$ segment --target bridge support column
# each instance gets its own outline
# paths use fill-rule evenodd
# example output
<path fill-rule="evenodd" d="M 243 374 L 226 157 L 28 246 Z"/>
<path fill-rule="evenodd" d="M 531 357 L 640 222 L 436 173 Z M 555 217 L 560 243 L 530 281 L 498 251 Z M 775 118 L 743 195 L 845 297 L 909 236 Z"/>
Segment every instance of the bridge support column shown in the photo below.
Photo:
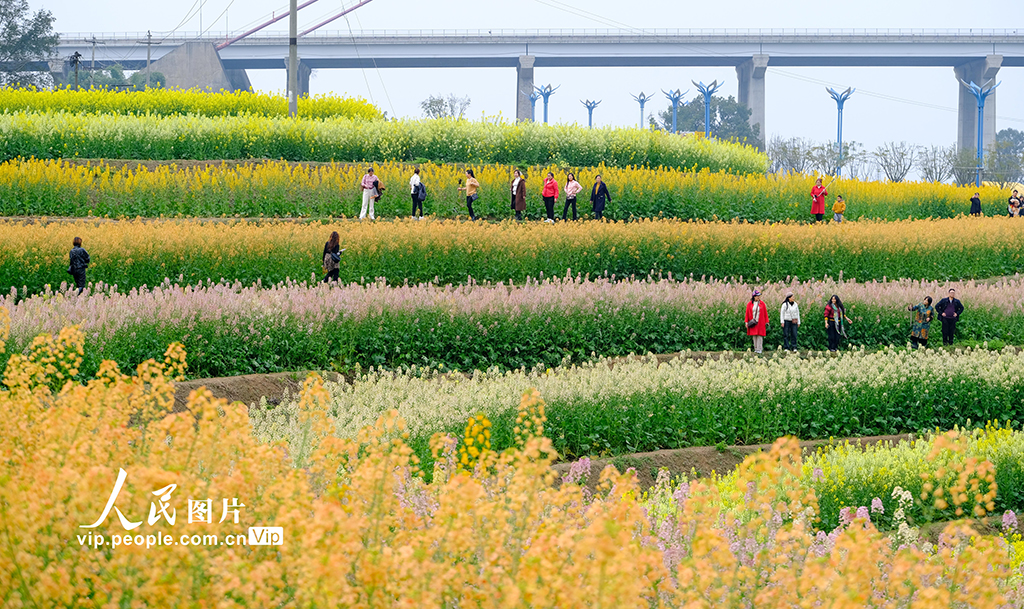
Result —
<path fill-rule="evenodd" d="M 531 110 L 532 106 L 530 96 L 534 89 L 534 68 L 535 56 L 524 55 L 519 57 L 517 68 L 516 118 L 517 122 L 521 122 L 531 120 Z"/>
<path fill-rule="evenodd" d="M 298 63 L 298 84 L 297 95 L 299 98 L 309 96 L 309 87 L 311 71 L 312 71 L 308 64 L 303 63 L 300 59 Z M 288 84 L 288 60 L 287 57 L 284 61 L 286 78 L 285 89 L 287 92 Z"/>
<path fill-rule="evenodd" d="M 769 60 L 769 56 L 765 54 L 758 54 L 736 66 L 736 70 L 739 83 L 738 90 L 738 102 L 745 105 L 752 111 L 748 121 L 752 128 L 758 126 L 760 140 L 756 144 L 759 150 L 764 150 L 766 137 L 765 122 L 765 75 Z"/>
<path fill-rule="evenodd" d="M 984 58 L 976 60 L 954 67 L 954 72 L 958 82 L 959 97 L 958 110 L 957 145 L 958 150 L 975 149 L 977 145 L 977 101 L 974 95 L 958 81 L 973 82 L 980 86 L 995 78 L 1001 66 L 1003 57 L 999 55 L 989 55 Z M 996 131 L 996 91 L 985 100 L 983 144 L 986 151 L 991 151 L 995 145 Z"/>

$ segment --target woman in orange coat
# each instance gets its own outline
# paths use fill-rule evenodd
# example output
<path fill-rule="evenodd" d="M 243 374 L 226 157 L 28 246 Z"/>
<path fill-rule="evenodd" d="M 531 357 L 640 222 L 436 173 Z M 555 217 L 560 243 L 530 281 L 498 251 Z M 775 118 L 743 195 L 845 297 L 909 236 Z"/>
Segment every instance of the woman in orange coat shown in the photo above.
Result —
<path fill-rule="evenodd" d="M 751 299 L 746 308 L 745 322 L 747 334 L 752 337 L 754 350 L 755 353 L 761 354 L 763 349 L 763 340 L 766 335 L 769 321 L 766 304 L 761 299 L 761 291 L 754 289 Z"/>
<path fill-rule="evenodd" d="M 811 191 L 812 201 L 811 214 L 815 216 L 817 222 L 822 222 L 825 211 L 825 207 L 824 198 L 829 194 L 822 184 L 822 179 L 818 177 Z"/>

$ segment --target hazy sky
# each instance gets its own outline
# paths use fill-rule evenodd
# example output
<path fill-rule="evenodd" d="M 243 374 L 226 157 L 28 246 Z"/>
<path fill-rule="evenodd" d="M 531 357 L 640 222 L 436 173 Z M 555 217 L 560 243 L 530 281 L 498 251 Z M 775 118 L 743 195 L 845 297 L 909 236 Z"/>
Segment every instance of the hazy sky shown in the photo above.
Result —
<path fill-rule="evenodd" d="M 969 10 L 963 1 L 861 0 L 857 2 L 785 1 L 684 2 L 671 0 L 376 0 L 326 27 L 331 30 L 401 29 L 601 29 L 625 27 L 644 28 L 919 28 L 934 29 L 971 28 L 1024 29 L 1024 0 L 977 0 Z M 835 138 L 836 108 L 823 86 L 857 87 L 844 112 L 844 139 L 862 142 L 869 150 L 888 140 L 944 145 L 955 142 L 958 85 L 951 68 L 773 68 L 769 65 L 766 78 L 768 135 L 795 136 L 823 140 Z M 314 70 L 310 92 L 359 95 L 372 101 L 391 116 L 421 116 L 419 102 L 432 93 L 468 95 L 473 100 L 468 114 L 515 116 L 515 69 L 448 69 Z M 238 32 L 269 17 L 273 11 L 287 10 L 287 0 L 172 0 L 143 7 L 127 0 L 104 0 L 100 11 L 95 3 L 78 0 L 29 0 L 32 9 L 43 7 L 54 12 L 58 32 L 157 32 L 180 31 Z M 586 122 L 587 113 L 580 99 L 603 100 L 594 113 L 595 125 L 636 125 L 639 109 L 631 94 L 680 88 L 693 90 L 690 80 L 726 82 L 718 94 L 737 95 L 737 82 L 733 67 L 714 68 L 536 68 L 535 85 L 562 85 L 551 98 L 550 122 Z M 1024 68 L 1001 68 L 996 127 L 1024 130 Z M 299 13 L 300 30 L 358 1 L 322 0 Z M 285 70 L 248 72 L 256 89 L 284 93 Z M 287 31 L 286 18 L 271 28 Z M 669 104 L 666 100 L 655 105 L 658 111 Z"/>

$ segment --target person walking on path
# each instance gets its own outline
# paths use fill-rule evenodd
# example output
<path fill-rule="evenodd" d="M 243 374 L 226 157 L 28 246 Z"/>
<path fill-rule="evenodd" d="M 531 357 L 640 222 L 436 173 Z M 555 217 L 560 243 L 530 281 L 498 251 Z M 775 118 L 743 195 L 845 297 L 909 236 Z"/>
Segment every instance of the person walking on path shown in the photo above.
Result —
<path fill-rule="evenodd" d="M 578 219 L 576 202 L 577 196 L 583 189 L 583 188 L 576 179 L 574 173 L 567 173 L 567 182 L 564 190 L 566 197 L 563 213 L 563 221 L 567 221 L 567 215 L 570 205 L 572 209 L 572 218 L 574 222 Z"/>
<path fill-rule="evenodd" d="M 780 323 L 783 329 L 783 350 L 796 352 L 798 349 L 797 345 L 798 327 L 800 324 L 800 316 L 798 304 L 794 301 L 794 293 L 788 292 L 781 306 L 780 313 Z"/>
<path fill-rule="evenodd" d="M 944 345 L 952 345 L 954 337 L 956 325 L 959 320 L 964 308 L 962 304 L 957 298 L 956 290 L 951 288 L 948 292 L 948 296 L 939 301 L 935 308 L 938 313 L 942 326 L 941 330 Z"/>
<path fill-rule="evenodd" d="M 752 337 L 753 343 L 753 349 L 756 354 L 761 354 L 763 349 L 763 340 L 767 333 L 768 319 L 767 306 L 761 299 L 761 292 L 755 289 L 752 294 L 751 299 L 746 308 L 745 322 L 747 334 Z"/>
<path fill-rule="evenodd" d="M 844 215 L 846 208 L 846 203 L 842 196 L 843 195 L 838 195 L 832 208 L 833 214 L 833 221 L 837 223 L 842 223 L 844 219 Z"/>
<path fill-rule="evenodd" d="M 824 200 L 828 193 L 826 189 L 822 184 L 822 179 L 817 177 L 815 184 L 811 190 L 812 201 L 811 214 L 815 216 L 817 222 L 822 222 L 825 211 L 825 205 Z"/>
<path fill-rule="evenodd" d="M 325 244 L 323 252 L 323 268 L 325 275 L 322 281 L 325 283 L 332 281 L 337 282 L 339 279 L 340 257 L 340 239 L 338 231 L 333 231 L 330 236 L 329 239 Z"/>
<path fill-rule="evenodd" d="M 82 248 L 82 239 L 79 237 L 74 237 L 73 242 L 73 247 L 69 253 L 69 267 L 68 272 L 72 275 L 79 295 L 80 295 L 86 286 L 86 270 L 90 263 L 90 258 L 88 252 Z"/>
<path fill-rule="evenodd" d="M 515 217 L 517 221 L 522 221 L 525 208 L 526 192 L 525 179 L 522 175 L 521 171 L 517 169 L 514 172 L 513 180 L 510 187 L 511 193 L 511 207 L 515 213 Z"/>
<path fill-rule="evenodd" d="M 559 187 L 552 172 L 549 172 L 543 184 L 542 195 L 545 206 L 546 218 L 545 222 L 550 223 L 554 223 L 554 207 L 558 197 L 559 191 Z"/>
<path fill-rule="evenodd" d="M 371 221 L 375 218 L 374 210 L 374 203 L 379 193 L 378 187 L 379 182 L 371 166 L 361 180 L 362 196 L 362 206 L 359 219 L 364 219 L 368 216 Z"/>
<path fill-rule="evenodd" d="M 978 192 L 975 192 L 973 197 L 970 200 L 971 204 L 970 209 L 970 215 L 975 216 L 980 216 L 982 212 L 980 196 Z"/>
<path fill-rule="evenodd" d="M 422 185 L 420 177 L 420 169 L 416 168 L 409 182 L 411 191 L 412 209 L 412 218 L 421 218 L 423 214 L 422 204 L 425 199 L 425 187 Z M 417 208 L 419 211 L 419 216 L 417 216 Z"/>
<path fill-rule="evenodd" d="M 841 336 L 845 336 L 844 323 L 852 325 L 852 321 L 846 315 L 845 308 L 840 298 L 836 295 L 832 295 L 824 310 L 824 315 L 828 340 L 828 348 L 830 352 L 837 352 L 839 341 Z"/>
<path fill-rule="evenodd" d="M 475 222 L 476 218 L 474 213 L 472 204 L 479 198 L 478 192 L 479 184 L 474 175 L 474 171 L 471 169 L 466 169 L 466 186 L 459 186 L 458 191 L 466 191 L 466 203 L 471 220 Z"/>
<path fill-rule="evenodd" d="M 610 196 L 606 184 L 602 181 L 602 177 L 599 173 L 595 178 L 595 183 L 592 189 L 590 200 L 592 204 L 593 212 L 596 219 L 602 219 L 606 204 L 611 202 Z"/>
<path fill-rule="evenodd" d="M 916 349 L 920 346 L 926 348 L 928 344 L 930 324 L 934 318 L 935 310 L 932 306 L 932 297 L 926 296 L 920 304 L 908 306 L 908 311 L 914 312 L 914 319 L 912 324 L 911 339 L 911 345 L 912 349 Z"/>

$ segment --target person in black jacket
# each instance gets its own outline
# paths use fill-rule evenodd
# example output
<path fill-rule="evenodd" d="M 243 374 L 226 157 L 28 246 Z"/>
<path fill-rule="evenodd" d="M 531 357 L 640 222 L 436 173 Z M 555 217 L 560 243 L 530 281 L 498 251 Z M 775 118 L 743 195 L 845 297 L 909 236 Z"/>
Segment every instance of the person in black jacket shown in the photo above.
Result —
<path fill-rule="evenodd" d="M 951 288 L 948 292 L 948 296 L 939 301 L 935 308 L 942 325 L 942 336 L 944 345 L 952 345 L 956 324 L 959 320 L 964 308 L 962 304 L 956 297 L 956 290 Z"/>
<path fill-rule="evenodd" d="M 73 247 L 70 251 L 69 256 L 70 263 L 68 271 L 73 277 L 79 294 L 81 294 L 86 285 L 86 270 L 90 263 L 90 258 L 88 252 L 82 248 L 82 239 L 76 236 L 73 240 Z"/>
<path fill-rule="evenodd" d="M 325 283 L 332 281 L 337 282 L 339 279 L 340 257 L 340 237 L 338 231 L 331 232 L 329 240 L 325 244 L 323 252 L 323 267 L 325 274 L 323 281 Z"/>
<path fill-rule="evenodd" d="M 970 200 L 971 204 L 970 209 L 970 215 L 975 216 L 980 216 L 982 212 L 980 196 L 977 191 Z"/>
<path fill-rule="evenodd" d="M 596 219 L 601 219 L 605 208 L 606 202 L 611 202 L 610 196 L 606 184 L 603 182 L 600 173 L 595 177 L 595 183 L 592 189 L 592 193 L 590 199 L 593 206 L 593 211 Z"/>

